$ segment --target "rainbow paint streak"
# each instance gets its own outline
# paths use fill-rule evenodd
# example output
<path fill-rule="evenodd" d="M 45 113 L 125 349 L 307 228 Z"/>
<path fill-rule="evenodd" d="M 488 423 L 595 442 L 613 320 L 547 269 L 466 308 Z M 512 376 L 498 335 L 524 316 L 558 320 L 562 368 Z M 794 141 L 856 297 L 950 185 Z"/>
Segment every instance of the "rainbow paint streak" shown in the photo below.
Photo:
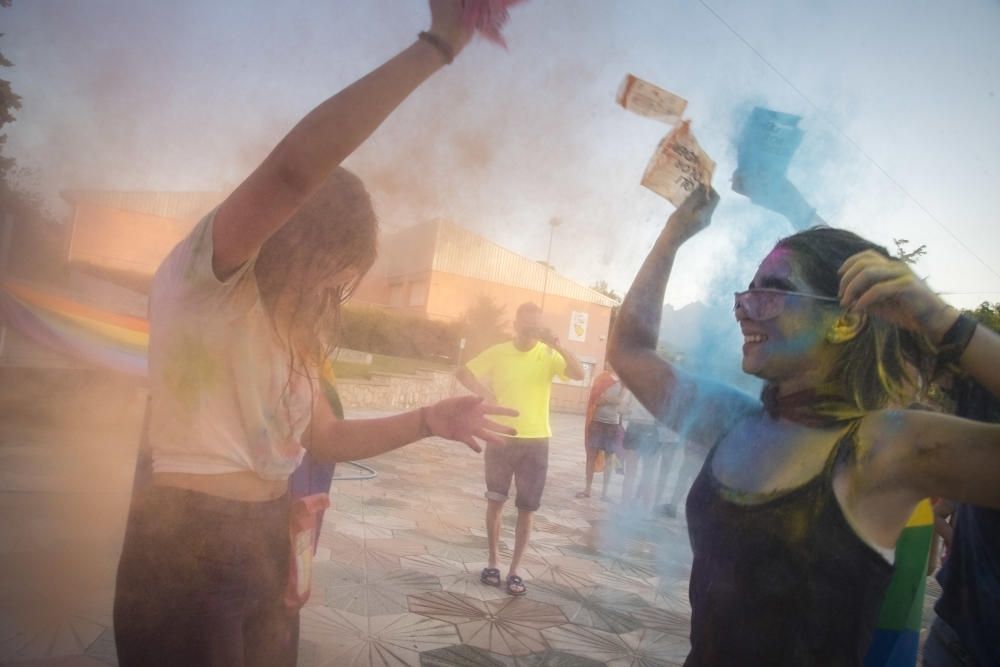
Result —
<path fill-rule="evenodd" d="M 17 281 L 4 281 L 0 286 L 0 315 L 7 324 L 42 345 L 86 363 L 146 378 L 148 370 L 147 353 L 149 337 L 149 324 L 144 319 L 97 309 Z"/>

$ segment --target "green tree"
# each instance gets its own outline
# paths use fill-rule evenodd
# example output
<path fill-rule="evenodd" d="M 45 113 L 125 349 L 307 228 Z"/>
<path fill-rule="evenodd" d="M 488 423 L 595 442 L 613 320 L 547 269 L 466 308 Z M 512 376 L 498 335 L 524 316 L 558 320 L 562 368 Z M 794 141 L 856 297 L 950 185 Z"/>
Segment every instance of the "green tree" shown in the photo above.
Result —
<path fill-rule="evenodd" d="M 974 317 L 981 323 L 995 331 L 1000 332 L 1000 302 L 991 304 L 988 302 L 984 301 L 975 309 L 965 311 Z"/>
<path fill-rule="evenodd" d="M 894 238 L 893 241 L 896 247 L 896 258 L 901 260 L 906 263 L 911 264 L 915 264 L 919 259 L 927 254 L 926 244 L 922 244 L 912 250 L 907 250 L 910 240 L 902 238 Z"/>
<path fill-rule="evenodd" d="M 16 119 L 14 112 L 21 109 L 21 98 L 13 91 L 9 80 L 0 78 L 0 129 Z M 6 134 L 0 134 L 0 181 L 6 191 L 8 186 L 7 181 L 8 172 L 14 168 L 15 159 L 2 155 L 6 142 Z M 0 67 L 10 68 L 14 65 L 0 52 Z M 0 0 L 0 7 L 10 7 L 12 0 Z M 4 36 L 0 32 L 0 37 Z"/>
<path fill-rule="evenodd" d="M 600 280 L 590 284 L 590 289 L 598 292 L 620 303 L 623 297 L 617 293 L 614 289 L 610 288 L 608 284 L 605 280 Z"/>

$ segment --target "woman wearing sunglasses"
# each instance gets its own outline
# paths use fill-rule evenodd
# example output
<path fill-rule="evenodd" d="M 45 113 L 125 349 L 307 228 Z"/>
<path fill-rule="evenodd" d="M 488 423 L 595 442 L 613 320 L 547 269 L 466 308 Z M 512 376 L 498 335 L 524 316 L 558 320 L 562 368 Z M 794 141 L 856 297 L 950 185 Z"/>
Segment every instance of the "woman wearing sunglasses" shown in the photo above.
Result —
<path fill-rule="evenodd" d="M 698 189 L 670 218 L 628 292 L 611 338 L 609 358 L 628 387 L 668 427 L 708 448 L 708 457 L 687 499 L 687 519 L 694 558 L 690 582 L 691 650 L 685 665 L 861 665 L 892 568 L 893 547 L 916 503 L 930 495 L 1000 507 L 1000 427 L 932 413 L 895 409 L 915 387 L 927 387 L 935 368 L 956 364 L 995 394 L 1000 394 L 1000 337 L 942 301 L 900 261 L 891 259 L 885 249 L 845 230 L 819 226 L 782 239 L 760 265 L 747 290 L 735 294 L 734 314 L 744 336 L 742 368 L 767 382 L 759 400 L 727 386 L 685 372 L 655 354 L 661 308 L 675 254 L 686 241 L 708 225 L 719 195 Z"/>

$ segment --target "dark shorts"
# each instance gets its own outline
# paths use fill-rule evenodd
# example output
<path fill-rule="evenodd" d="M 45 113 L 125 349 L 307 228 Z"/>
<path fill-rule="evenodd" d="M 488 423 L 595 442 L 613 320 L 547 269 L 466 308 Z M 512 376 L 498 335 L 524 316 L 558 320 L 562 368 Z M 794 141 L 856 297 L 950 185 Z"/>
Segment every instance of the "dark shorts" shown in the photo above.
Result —
<path fill-rule="evenodd" d="M 591 421 L 588 427 L 587 448 L 593 450 L 598 450 L 612 453 L 617 449 L 621 447 L 624 431 L 620 424 L 612 424 L 596 421 Z"/>
<path fill-rule="evenodd" d="M 512 478 L 516 487 L 515 505 L 520 510 L 535 511 L 539 508 L 547 474 L 549 442 L 548 438 L 508 438 L 505 445 L 487 444 L 485 455 L 485 474 L 487 490 L 485 496 L 488 500 L 503 502 L 507 500 Z"/>
<path fill-rule="evenodd" d="M 626 430 L 624 440 L 624 449 L 631 451 L 639 450 L 640 455 L 649 455 L 654 454 L 661 448 L 662 444 L 656 424 L 648 424 L 630 423 Z"/>

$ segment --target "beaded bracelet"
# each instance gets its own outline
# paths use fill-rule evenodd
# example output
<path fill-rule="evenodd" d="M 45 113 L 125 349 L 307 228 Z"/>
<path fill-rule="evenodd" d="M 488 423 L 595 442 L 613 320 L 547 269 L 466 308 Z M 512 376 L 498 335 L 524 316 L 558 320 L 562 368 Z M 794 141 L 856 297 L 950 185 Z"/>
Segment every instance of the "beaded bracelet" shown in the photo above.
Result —
<path fill-rule="evenodd" d="M 436 49 L 442 56 L 446 64 L 451 64 L 454 59 L 454 50 L 444 39 L 430 32 L 423 31 L 418 34 L 418 38 L 428 43 Z"/>

